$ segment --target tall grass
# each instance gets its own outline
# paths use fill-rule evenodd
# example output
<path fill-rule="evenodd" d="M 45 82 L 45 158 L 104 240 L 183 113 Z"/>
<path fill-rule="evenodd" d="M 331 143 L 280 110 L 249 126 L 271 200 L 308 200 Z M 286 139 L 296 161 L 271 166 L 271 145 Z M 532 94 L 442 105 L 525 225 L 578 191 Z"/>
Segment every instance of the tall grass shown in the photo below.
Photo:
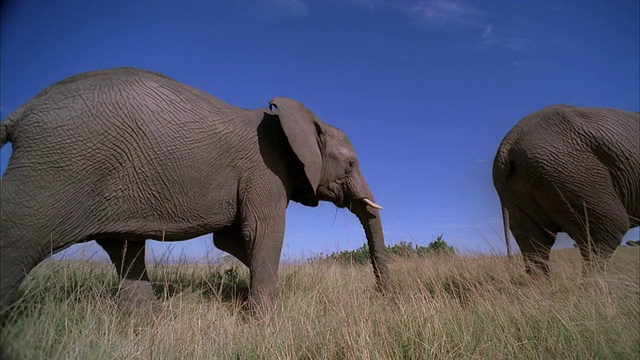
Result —
<path fill-rule="evenodd" d="M 156 266 L 150 270 L 156 291 L 163 300 L 163 311 L 153 314 L 143 311 L 126 312 L 119 308 L 111 292 L 118 284 L 113 266 L 97 263 L 45 262 L 33 271 L 22 286 L 23 297 L 2 333 L 4 351 L 16 359 L 426 359 L 587 359 L 594 358 L 637 359 L 640 352 L 640 248 L 619 248 L 606 275 L 581 279 L 579 254 L 575 249 L 552 252 L 552 275 L 550 281 L 533 281 L 524 274 L 522 261 L 495 256 L 468 258 L 448 255 L 398 259 L 391 265 L 394 293 L 383 297 L 375 291 L 374 279 L 370 266 L 349 266 L 325 262 L 281 267 L 276 312 L 271 319 L 261 320 L 245 316 L 237 294 L 245 286 L 249 275 L 244 268 L 225 265 Z"/>

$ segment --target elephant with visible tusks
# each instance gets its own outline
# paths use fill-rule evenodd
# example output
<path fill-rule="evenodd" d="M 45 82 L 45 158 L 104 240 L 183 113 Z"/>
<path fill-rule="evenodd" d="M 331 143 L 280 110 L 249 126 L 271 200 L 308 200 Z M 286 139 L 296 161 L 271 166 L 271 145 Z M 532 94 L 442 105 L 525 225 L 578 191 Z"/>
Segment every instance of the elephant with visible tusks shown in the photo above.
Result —
<path fill-rule="evenodd" d="M 235 256 L 250 269 L 249 299 L 253 309 L 272 309 L 285 225 L 285 211 L 290 200 L 314 207 L 322 200 L 347 208 L 357 216 L 365 230 L 378 289 L 385 289 L 389 280 L 379 208 L 361 172 L 354 148 L 342 131 L 322 121 L 300 103 L 288 98 L 274 98 L 267 109 L 246 110 L 230 105 L 208 94 L 157 73 L 131 68 L 117 68 L 80 74 L 51 85 L 7 117 L 0 125 L 0 143 L 13 142 L 13 153 L 2 179 L 0 237 L 1 269 L 1 309 L 3 316 L 15 300 L 16 290 L 27 273 L 47 256 L 80 242 L 95 240 L 108 254 L 122 280 L 120 292 L 132 302 L 157 301 L 151 289 L 144 260 L 145 239 L 176 241 L 213 233 L 216 247 Z"/>
<path fill-rule="evenodd" d="M 501 202 L 507 247 L 510 254 L 508 230 L 512 232 L 523 255 L 528 273 L 541 273 L 547 275 L 550 250 L 558 232 L 566 232 L 577 244 L 583 258 L 583 274 L 595 269 L 602 270 L 628 230 L 640 224 L 640 114 L 620 110 L 600 108 L 582 108 L 564 105 L 556 105 L 545 108 L 522 119 L 505 137 L 499 147 L 493 165 L 493 181 Z"/>

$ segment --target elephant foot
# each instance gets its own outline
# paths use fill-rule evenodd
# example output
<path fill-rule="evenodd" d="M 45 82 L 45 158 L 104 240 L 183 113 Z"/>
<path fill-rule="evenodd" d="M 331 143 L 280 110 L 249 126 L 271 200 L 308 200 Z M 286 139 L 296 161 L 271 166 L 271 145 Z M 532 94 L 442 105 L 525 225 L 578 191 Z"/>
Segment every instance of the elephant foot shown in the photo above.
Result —
<path fill-rule="evenodd" d="M 255 321 L 268 323 L 272 321 L 275 315 L 276 306 L 274 297 L 270 296 L 266 296 L 254 293 L 248 290 L 242 303 L 242 308 L 245 315 L 251 317 Z"/>
<path fill-rule="evenodd" d="M 120 285 L 116 295 L 119 307 L 130 311 L 145 308 L 149 308 L 153 310 L 159 310 L 163 308 L 162 303 L 157 298 L 149 281 L 124 279 Z"/>
<path fill-rule="evenodd" d="M 274 308 L 267 308 L 259 306 L 249 300 L 241 304 L 241 310 L 240 315 L 242 320 L 250 324 L 257 325 L 266 329 L 273 328 L 276 324 L 276 316 Z"/>

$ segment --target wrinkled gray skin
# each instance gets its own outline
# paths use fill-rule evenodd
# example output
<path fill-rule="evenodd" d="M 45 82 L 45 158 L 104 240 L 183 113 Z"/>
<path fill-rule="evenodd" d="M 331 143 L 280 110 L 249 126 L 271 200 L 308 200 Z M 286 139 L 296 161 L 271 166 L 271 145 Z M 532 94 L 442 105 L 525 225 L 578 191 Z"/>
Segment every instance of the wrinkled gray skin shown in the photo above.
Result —
<path fill-rule="evenodd" d="M 583 272 L 587 273 L 595 269 L 602 270 L 628 230 L 640 224 L 640 118 L 638 114 L 615 109 L 581 108 L 564 105 L 557 105 L 543 109 L 524 118 L 506 135 L 499 147 L 493 166 L 493 181 L 501 201 L 507 246 L 510 254 L 508 235 L 509 227 L 523 255 L 528 274 L 549 274 L 548 262 L 550 251 L 558 232 L 566 232 L 577 244 L 583 258 Z"/>
<path fill-rule="evenodd" d="M 3 315 L 14 301 L 17 288 L 27 273 L 47 256 L 79 242 L 94 240 L 108 253 L 122 279 L 121 290 L 131 302 L 155 300 L 147 275 L 144 259 L 145 239 L 172 241 L 188 239 L 213 232 L 215 245 L 236 257 L 250 269 L 249 298 L 257 310 L 272 308 L 285 226 L 285 210 L 290 200 L 315 207 L 322 199 L 350 209 L 362 223 L 371 251 L 371 258 L 379 290 L 386 287 L 388 275 L 384 252 L 384 240 L 378 207 L 361 173 L 355 151 L 343 132 L 323 122 L 301 104 L 289 98 L 274 98 L 269 109 L 244 110 L 225 103 L 215 97 L 156 73 L 130 68 L 118 68 L 75 75 L 50 86 L 7 117 L 0 126 L 0 143 L 13 142 L 13 153 L 2 180 L 0 238 L 1 268 L 1 305 Z"/>

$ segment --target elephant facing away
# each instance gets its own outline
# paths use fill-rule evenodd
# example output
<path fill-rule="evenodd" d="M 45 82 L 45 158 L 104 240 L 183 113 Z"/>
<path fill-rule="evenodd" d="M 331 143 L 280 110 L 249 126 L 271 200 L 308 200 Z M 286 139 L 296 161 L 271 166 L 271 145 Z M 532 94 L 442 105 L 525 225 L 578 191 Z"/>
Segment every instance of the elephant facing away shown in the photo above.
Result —
<path fill-rule="evenodd" d="M 285 226 L 285 210 L 290 200 L 314 207 L 323 200 L 348 208 L 358 217 L 365 231 L 378 288 L 385 289 L 388 277 L 383 232 L 377 204 L 360 170 L 357 156 L 347 136 L 338 129 L 323 122 L 302 104 L 287 98 L 274 98 L 267 109 L 246 110 L 230 105 L 210 95 L 157 73 L 131 68 L 116 68 L 76 75 L 49 86 L 7 117 L 0 125 L 0 143 L 13 142 L 13 153 L 2 179 L 0 237 L 1 269 L 1 309 L 3 316 L 14 302 L 17 288 L 27 273 L 47 256 L 79 242 L 94 240 L 108 253 L 121 279 L 121 294 L 132 303 L 156 300 L 151 289 L 144 260 L 145 239 L 174 241 L 187 239 L 214 232 L 214 245 L 236 257 L 250 269 L 249 301 L 258 309 L 272 308 Z"/>
<path fill-rule="evenodd" d="M 508 230 L 512 232 L 525 260 L 527 272 L 549 274 L 548 262 L 550 251 L 558 232 L 566 232 L 577 244 L 583 258 L 583 272 L 587 273 L 595 268 L 602 270 L 628 230 L 640 224 L 640 117 L 638 113 L 602 108 L 582 108 L 564 105 L 556 105 L 545 108 L 522 119 L 502 140 L 494 160 L 493 169 L 493 181 L 501 202 L 507 247 L 510 254 Z"/>

